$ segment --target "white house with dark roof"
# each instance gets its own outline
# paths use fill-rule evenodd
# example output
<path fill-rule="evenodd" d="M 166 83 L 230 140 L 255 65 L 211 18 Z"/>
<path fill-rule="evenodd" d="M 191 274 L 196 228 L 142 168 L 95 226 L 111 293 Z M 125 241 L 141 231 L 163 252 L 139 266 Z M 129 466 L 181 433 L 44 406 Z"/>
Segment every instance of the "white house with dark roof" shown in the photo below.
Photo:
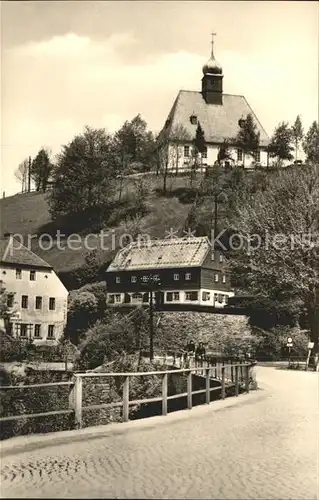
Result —
<path fill-rule="evenodd" d="M 55 344 L 63 334 L 67 319 L 67 306 L 68 292 L 50 265 L 17 240 L 10 236 L 0 239 L 0 280 L 3 284 L 8 294 L 8 306 L 14 312 L 6 329 L 8 334 L 20 339 L 32 339 L 35 344 Z"/>
<path fill-rule="evenodd" d="M 266 148 L 269 143 L 268 135 L 244 96 L 227 94 L 223 93 L 223 71 L 221 66 L 215 59 L 212 39 L 212 50 L 210 60 L 203 66 L 202 91 L 194 91 L 180 90 L 160 134 L 160 138 L 168 140 L 163 142 L 168 151 L 169 170 L 182 171 L 188 168 L 192 158 L 193 141 L 196 135 L 197 125 L 200 124 L 204 132 L 206 144 L 206 151 L 201 154 L 201 162 L 203 166 L 212 166 L 216 162 L 219 149 L 226 139 L 229 143 L 233 163 L 248 168 L 257 163 L 261 166 L 268 166 L 268 157 Z M 244 155 L 242 150 L 238 149 L 235 143 L 235 139 L 240 129 L 241 122 L 251 113 L 260 136 L 260 146 L 255 158 L 249 155 Z"/>
<path fill-rule="evenodd" d="M 154 292 L 156 301 L 159 305 L 180 304 L 199 305 L 215 307 L 223 307 L 228 303 L 228 298 L 234 295 L 231 285 L 226 259 L 223 253 L 217 249 L 213 250 L 207 237 L 193 237 L 191 238 L 180 238 L 134 242 L 118 252 L 106 272 L 107 301 L 109 305 L 119 306 L 124 305 L 137 305 L 148 304 L 150 299 L 150 292 Z"/>

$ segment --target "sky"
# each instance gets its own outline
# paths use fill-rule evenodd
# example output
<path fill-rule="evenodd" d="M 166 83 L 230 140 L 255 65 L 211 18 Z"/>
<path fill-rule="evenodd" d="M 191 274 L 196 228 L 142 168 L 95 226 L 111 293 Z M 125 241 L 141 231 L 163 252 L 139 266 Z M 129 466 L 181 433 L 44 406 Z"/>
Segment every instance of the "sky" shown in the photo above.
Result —
<path fill-rule="evenodd" d="M 56 1 L 26 2 L 3 1 L 1 7 L 1 116 L 1 194 L 4 190 L 7 196 L 20 191 L 20 185 L 13 175 L 19 164 L 29 156 L 34 157 L 42 146 L 50 149 L 53 156 L 87 125 L 113 132 L 139 112 L 154 132 L 160 131 L 179 90 L 201 90 L 202 65 L 210 56 L 211 31 L 215 31 L 215 57 L 222 64 L 224 75 L 224 92 L 244 95 L 270 136 L 280 121 L 293 122 L 300 113 L 306 131 L 314 120 L 318 120 L 318 2 L 242 1 L 205 2 L 191 1 L 86 1 Z"/>

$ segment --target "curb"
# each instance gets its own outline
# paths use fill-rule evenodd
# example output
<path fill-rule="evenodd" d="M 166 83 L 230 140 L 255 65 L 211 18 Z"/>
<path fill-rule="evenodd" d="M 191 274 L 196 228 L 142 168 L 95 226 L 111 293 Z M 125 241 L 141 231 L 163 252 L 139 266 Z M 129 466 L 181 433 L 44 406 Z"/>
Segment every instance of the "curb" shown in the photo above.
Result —
<path fill-rule="evenodd" d="M 250 403 L 257 400 L 267 397 L 266 390 L 258 389 L 248 393 L 241 394 L 237 397 L 233 396 L 225 399 L 212 402 L 208 405 L 200 405 L 195 407 L 170 413 L 165 416 L 156 416 L 145 419 L 134 420 L 124 423 L 114 423 L 76 430 L 54 432 L 46 434 L 34 434 L 30 435 L 13 437 L 1 442 L 0 447 L 0 454 L 1 458 L 45 448 L 52 446 L 56 446 L 104 437 L 110 437 L 123 434 L 130 432 L 153 429 L 159 425 L 176 424 L 186 419 L 193 418 L 200 418 L 210 413 Z"/>

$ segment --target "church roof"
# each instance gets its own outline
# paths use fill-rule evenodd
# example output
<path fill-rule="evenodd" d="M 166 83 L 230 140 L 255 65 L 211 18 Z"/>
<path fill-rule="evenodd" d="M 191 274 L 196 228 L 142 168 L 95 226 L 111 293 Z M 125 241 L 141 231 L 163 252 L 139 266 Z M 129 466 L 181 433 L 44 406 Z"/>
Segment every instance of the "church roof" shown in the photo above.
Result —
<path fill-rule="evenodd" d="M 206 142 L 217 143 L 222 143 L 225 139 L 232 140 L 237 136 L 239 129 L 238 121 L 242 118 L 246 118 L 248 114 L 252 115 L 258 131 L 260 132 L 260 146 L 267 146 L 269 142 L 269 137 L 246 100 L 244 96 L 227 94 L 223 94 L 223 105 L 207 104 L 204 99 L 201 92 L 181 90 L 178 95 L 169 114 L 166 124 L 160 135 L 170 135 L 177 125 L 183 125 L 189 135 L 189 140 L 195 139 L 197 125 L 192 124 L 190 120 L 190 115 L 195 115 L 204 132 Z"/>
<path fill-rule="evenodd" d="M 35 254 L 25 246 L 21 245 L 20 241 L 17 240 L 12 237 L 0 239 L 0 262 L 17 266 L 20 265 L 33 267 L 44 268 L 52 269 L 52 267 L 46 262 Z"/>
<path fill-rule="evenodd" d="M 196 267 L 201 266 L 210 248 L 210 243 L 207 237 L 193 237 L 191 238 L 179 238 L 160 240 L 154 240 L 142 242 L 134 242 L 118 252 L 113 261 L 108 268 L 106 272 L 115 271 L 124 271 L 160 268 L 191 267 Z"/>

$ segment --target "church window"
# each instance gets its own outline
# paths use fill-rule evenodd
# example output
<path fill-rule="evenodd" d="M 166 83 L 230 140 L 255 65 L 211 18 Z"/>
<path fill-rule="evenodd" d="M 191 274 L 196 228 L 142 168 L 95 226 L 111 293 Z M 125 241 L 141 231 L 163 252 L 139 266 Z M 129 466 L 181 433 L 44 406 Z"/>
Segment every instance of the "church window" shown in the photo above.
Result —
<path fill-rule="evenodd" d="M 237 160 L 239 161 L 243 161 L 243 153 L 242 149 L 237 149 Z"/>
<path fill-rule="evenodd" d="M 191 124 L 196 125 L 197 123 L 197 117 L 196 115 L 192 115 L 191 114 L 190 119 Z"/>
<path fill-rule="evenodd" d="M 185 157 L 189 157 L 190 155 L 190 147 L 186 145 L 185 147 L 184 145 L 184 155 Z"/>

